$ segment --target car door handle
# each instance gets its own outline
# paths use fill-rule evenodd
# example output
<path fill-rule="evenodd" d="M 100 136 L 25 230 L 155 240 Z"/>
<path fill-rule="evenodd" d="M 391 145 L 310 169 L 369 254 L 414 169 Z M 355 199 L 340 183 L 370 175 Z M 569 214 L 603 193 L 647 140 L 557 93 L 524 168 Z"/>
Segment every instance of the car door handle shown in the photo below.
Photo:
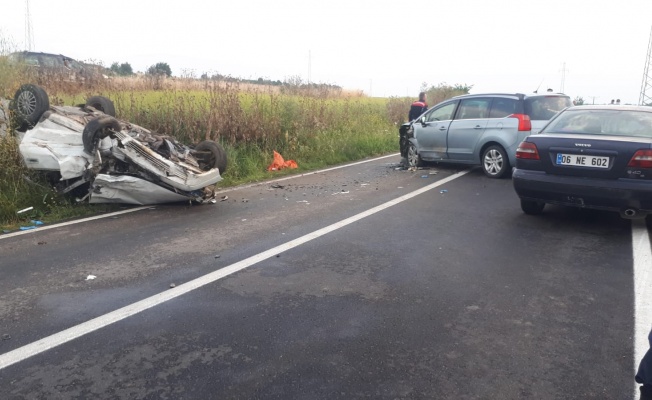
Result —
<path fill-rule="evenodd" d="M 441 131 L 443 131 L 447 129 L 447 127 L 443 126 L 438 129 Z"/>
<path fill-rule="evenodd" d="M 479 125 L 477 125 L 473 128 L 476 129 L 481 129 L 483 128 Z"/>

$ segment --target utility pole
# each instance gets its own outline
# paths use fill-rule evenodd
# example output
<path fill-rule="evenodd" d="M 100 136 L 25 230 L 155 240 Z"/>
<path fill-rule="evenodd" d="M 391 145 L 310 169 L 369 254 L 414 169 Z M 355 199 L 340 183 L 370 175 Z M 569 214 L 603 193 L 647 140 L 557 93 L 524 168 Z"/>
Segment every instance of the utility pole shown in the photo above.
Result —
<path fill-rule="evenodd" d="M 560 92 L 563 93 L 564 93 L 565 80 L 566 76 L 567 69 L 566 68 L 566 63 L 564 62 L 562 67 L 561 74 L 562 74 L 561 77 Z"/>
<path fill-rule="evenodd" d="M 32 51 L 34 48 L 34 44 L 33 31 L 31 23 L 31 17 L 29 7 L 29 0 L 26 0 L 25 24 L 25 46 L 27 51 Z"/>
<path fill-rule="evenodd" d="M 311 50 L 309 50 L 308 65 L 308 76 L 307 78 L 308 82 L 306 83 L 310 84 L 311 82 Z"/>
<path fill-rule="evenodd" d="M 652 29 L 651 29 L 647 52 L 642 82 L 640 95 L 638 105 L 652 105 L 652 77 L 651 75 L 652 71 L 650 71 L 652 62 Z"/>

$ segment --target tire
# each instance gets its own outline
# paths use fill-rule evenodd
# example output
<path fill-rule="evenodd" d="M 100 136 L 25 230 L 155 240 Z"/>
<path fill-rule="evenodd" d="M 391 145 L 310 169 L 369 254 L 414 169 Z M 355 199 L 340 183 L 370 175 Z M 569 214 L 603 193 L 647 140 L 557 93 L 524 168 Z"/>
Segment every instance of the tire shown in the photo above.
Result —
<path fill-rule="evenodd" d="M 95 150 L 98 141 L 109 135 L 108 129 L 115 131 L 120 131 L 122 128 L 119 122 L 115 118 L 108 116 L 99 117 L 92 120 L 86 125 L 82 134 L 82 138 L 85 152 L 92 155 Z"/>
<path fill-rule="evenodd" d="M 93 96 L 87 100 L 85 105 L 92 107 L 101 112 L 110 116 L 115 117 L 116 115 L 114 103 L 109 99 L 105 97 L 101 96 Z"/>
<path fill-rule="evenodd" d="M 508 176 L 510 169 L 509 160 L 505 151 L 500 145 L 492 145 L 487 147 L 482 154 L 481 160 L 483 171 L 487 177 L 497 179 L 503 178 Z"/>
<path fill-rule="evenodd" d="M 40 119 L 43 114 L 50 109 L 49 97 L 43 88 L 32 84 L 24 84 L 18 89 L 10 106 L 10 108 L 15 114 L 17 118 L 17 125 L 25 128 L 34 126 Z"/>
<path fill-rule="evenodd" d="M 538 215 L 542 213 L 545 206 L 545 203 L 532 200 L 521 199 L 521 208 L 524 213 L 528 215 Z"/>
<path fill-rule="evenodd" d="M 412 168 L 421 167 L 423 163 L 419 155 L 418 155 L 416 146 L 414 143 L 410 142 L 408 145 L 407 150 L 407 164 L 408 168 Z"/>
<path fill-rule="evenodd" d="M 225 151 L 221 145 L 214 141 L 206 140 L 196 145 L 194 150 L 201 154 L 195 154 L 195 156 L 198 160 L 201 170 L 207 171 L 213 168 L 218 168 L 221 175 L 227 171 L 227 156 Z"/>

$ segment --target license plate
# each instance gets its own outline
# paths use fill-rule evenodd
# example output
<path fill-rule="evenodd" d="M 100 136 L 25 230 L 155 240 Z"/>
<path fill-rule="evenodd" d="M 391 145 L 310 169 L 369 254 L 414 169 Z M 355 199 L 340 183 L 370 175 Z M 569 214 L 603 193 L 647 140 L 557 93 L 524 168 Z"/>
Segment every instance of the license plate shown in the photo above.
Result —
<path fill-rule="evenodd" d="M 556 164 L 558 165 L 579 166 L 597 168 L 609 168 L 609 157 L 601 157 L 585 155 L 569 154 L 565 154 L 559 153 L 557 155 Z"/>

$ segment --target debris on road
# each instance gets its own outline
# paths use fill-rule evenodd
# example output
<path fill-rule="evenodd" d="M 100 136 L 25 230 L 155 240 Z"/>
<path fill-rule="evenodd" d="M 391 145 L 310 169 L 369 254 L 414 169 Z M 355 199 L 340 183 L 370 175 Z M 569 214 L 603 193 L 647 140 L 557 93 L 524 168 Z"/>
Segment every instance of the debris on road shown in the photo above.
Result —
<path fill-rule="evenodd" d="M 175 288 L 176 286 L 176 284 L 174 283 L 172 283 L 168 286 L 171 288 Z"/>
<path fill-rule="evenodd" d="M 5 340 L 10 340 L 11 338 L 12 337 L 8 334 L 3 334 L 2 337 L 3 342 Z"/>
<path fill-rule="evenodd" d="M 224 196 L 222 196 L 220 200 L 222 202 L 228 200 L 228 196 L 226 195 Z"/>
<path fill-rule="evenodd" d="M 217 259 L 221 257 L 220 255 L 215 255 L 215 259 Z"/>
<path fill-rule="evenodd" d="M 429 175 L 422 175 L 421 178 L 429 178 Z"/>
<path fill-rule="evenodd" d="M 274 189 L 282 189 L 286 186 L 277 184 L 272 184 L 270 187 Z"/>
<path fill-rule="evenodd" d="M 440 190 L 440 194 L 441 192 L 443 194 L 448 192 L 448 190 L 444 189 Z"/>
<path fill-rule="evenodd" d="M 16 214 L 20 214 L 28 211 L 33 210 L 34 206 L 30 207 L 17 211 Z"/>
<path fill-rule="evenodd" d="M 48 243 L 44 241 L 40 241 L 36 243 L 38 244 L 36 245 L 44 245 Z"/>
<path fill-rule="evenodd" d="M 89 280 L 93 280 L 97 278 L 97 276 L 93 275 L 88 275 L 86 278 L 87 282 Z"/>

